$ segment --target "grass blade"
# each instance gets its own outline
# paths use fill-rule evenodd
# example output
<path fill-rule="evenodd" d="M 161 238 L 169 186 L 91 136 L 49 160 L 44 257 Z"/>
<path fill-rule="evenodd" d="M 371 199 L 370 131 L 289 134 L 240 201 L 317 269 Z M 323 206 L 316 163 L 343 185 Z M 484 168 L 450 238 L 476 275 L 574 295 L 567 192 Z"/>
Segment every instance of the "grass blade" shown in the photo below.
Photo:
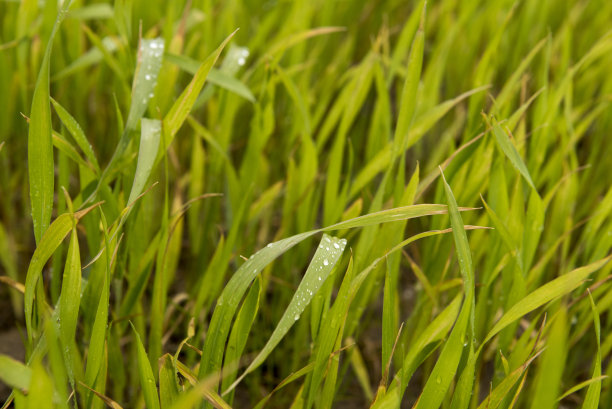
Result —
<path fill-rule="evenodd" d="M 75 381 L 74 376 L 76 359 L 75 340 L 81 294 L 81 269 L 80 254 L 76 227 L 73 227 L 65 265 L 59 302 L 60 315 L 61 319 L 60 328 L 60 338 L 64 353 L 64 361 L 72 384 L 74 385 Z"/>
<path fill-rule="evenodd" d="M 28 137 L 28 167 L 30 187 L 30 197 L 35 238 L 38 244 L 41 240 L 50 223 L 53 205 L 54 183 L 54 164 L 52 142 L 52 131 L 49 84 L 50 80 L 50 61 L 53 44 L 53 40 L 61 22 L 72 1 L 64 1 L 62 9 L 59 13 L 48 40 L 34 91 L 30 114 Z"/>
<path fill-rule="evenodd" d="M 40 241 L 38 246 L 30 262 L 26 276 L 24 301 L 25 303 L 24 311 L 29 342 L 33 341 L 35 331 L 32 321 L 34 295 L 35 289 L 43 268 L 49 259 L 65 238 L 72 229 L 74 224 L 74 215 L 70 213 L 64 213 L 53 222 Z"/>
<path fill-rule="evenodd" d="M 147 409 L 160 409 L 159 399 L 154 376 L 150 364 L 148 356 L 145 350 L 139 335 L 134 326 L 130 323 L 134 332 L 137 351 L 138 374 L 139 374 L 140 383 Z"/>
<path fill-rule="evenodd" d="M 81 127 L 73 116 L 62 106 L 55 100 L 51 98 L 51 101 L 58 116 L 66 128 L 70 133 L 79 147 L 83 152 L 91 164 L 93 164 L 96 171 L 100 171 L 99 165 L 92 147 L 84 133 Z"/>
<path fill-rule="evenodd" d="M 164 150 L 168 147 L 176 134 L 189 114 L 203 86 L 210 71 L 219 57 L 222 51 L 232 37 L 233 37 L 237 30 L 226 38 L 216 50 L 210 55 L 206 59 L 200 66 L 191 81 L 172 106 L 164 118 L 164 129 L 167 133 L 168 137 L 164 139 Z"/>
<path fill-rule="evenodd" d="M 250 89 L 241 81 L 233 76 L 219 69 L 211 68 L 208 74 L 207 79 L 210 83 L 218 86 L 236 94 L 246 99 L 251 102 L 255 102 L 255 97 Z M 185 71 L 193 75 L 196 74 L 200 66 L 198 62 L 186 56 L 168 53 L 166 57 L 168 61 L 175 64 Z"/>
<path fill-rule="evenodd" d="M 132 204 L 141 194 L 148 179 L 152 171 L 159 148 L 161 133 L 161 121 L 157 120 L 142 118 L 141 125 L 141 140 L 136 171 L 133 183 L 128 200 L 128 204 Z"/>
<path fill-rule="evenodd" d="M 317 250 L 297 290 L 296 290 L 290 303 L 269 339 L 264 347 L 245 371 L 224 394 L 231 390 L 249 373 L 262 364 L 267 357 L 299 318 L 310 302 L 326 280 L 339 260 L 343 252 L 346 245 L 346 240 L 337 238 L 324 234 Z"/>
<path fill-rule="evenodd" d="M 229 338 L 224 358 L 224 367 L 229 368 L 237 363 L 242 355 L 245 347 L 247 343 L 247 339 L 259 307 L 261 292 L 261 277 L 258 277 L 255 281 L 245 299 L 238 313 Z M 226 390 L 236 380 L 237 371 L 232 371 L 228 374 L 226 369 L 226 375 L 223 380 L 222 385 L 222 390 Z M 226 399 L 230 405 L 232 404 L 235 390 L 231 389 Z"/>
<path fill-rule="evenodd" d="M 480 348 L 504 328 L 519 318 L 554 299 L 569 293 L 579 287 L 591 274 L 604 266 L 612 257 L 612 255 L 585 266 L 580 267 L 551 281 L 532 292 L 519 301 L 504 314 L 486 336 Z"/>
<path fill-rule="evenodd" d="M 595 379 L 601 376 L 602 368 L 601 369 L 602 364 L 601 347 L 600 341 L 601 333 L 600 321 L 598 309 L 590 292 L 589 295 L 597 344 L 597 352 L 593 372 L 592 379 Z M 584 409 L 595 409 L 599 407 L 599 403 L 601 390 L 601 381 L 596 381 L 590 384 L 582 407 Z"/>
<path fill-rule="evenodd" d="M 449 211 L 454 240 L 460 269 L 463 280 L 464 292 L 464 302 L 454 327 L 442 350 L 439 358 L 426 383 L 422 393 L 416 405 L 416 409 L 437 409 L 441 404 L 456 372 L 464 350 L 473 348 L 474 318 L 474 307 L 475 301 L 474 297 L 475 285 L 471 253 L 464 227 L 454 196 L 442 173 L 444 187 L 449 205 Z M 467 382 L 472 386 L 474 373 L 463 374 L 468 378 Z M 463 343 L 467 332 L 468 334 L 467 343 Z"/>
<path fill-rule="evenodd" d="M 498 146 L 510 161 L 512 165 L 516 168 L 534 190 L 535 192 L 536 188 L 535 185 L 526 166 L 511 140 L 506 133 L 498 123 L 494 123 L 492 129 L 496 142 Z"/>
<path fill-rule="evenodd" d="M 30 385 L 32 374 L 32 369 L 20 362 L 6 355 L 0 354 L 0 380 L 12 388 L 16 388 L 23 392 L 27 392 Z"/>
<path fill-rule="evenodd" d="M 179 394 L 178 381 L 172 359 L 171 354 L 165 354 L 160 358 L 159 381 L 159 385 L 160 405 L 162 409 L 170 408 L 174 402 L 178 399 Z"/>

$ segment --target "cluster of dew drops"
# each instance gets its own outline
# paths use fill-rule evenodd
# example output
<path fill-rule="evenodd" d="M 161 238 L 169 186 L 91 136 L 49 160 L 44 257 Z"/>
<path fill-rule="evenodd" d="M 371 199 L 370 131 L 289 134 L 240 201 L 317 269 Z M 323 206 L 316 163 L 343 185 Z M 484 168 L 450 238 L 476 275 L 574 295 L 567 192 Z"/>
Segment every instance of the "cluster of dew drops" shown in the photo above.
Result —
<path fill-rule="evenodd" d="M 324 254 L 317 257 L 324 257 L 322 264 L 316 268 L 320 271 L 325 268 L 329 268 L 330 262 L 328 257 L 338 255 L 342 253 L 347 243 L 346 239 L 331 238 L 325 234 L 318 249 L 323 250 Z M 300 294 L 296 293 L 295 297 L 298 297 L 295 306 L 299 310 L 303 301 L 306 304 L 323 283 L 323 279 L 322 275 L 318 275 L 318 282 L 316 282 L 312 285 L 307 284 L 305 290 L 308 294 L 309 298 Z M 278 243 L 270 243 L 265 247 L 270 248 L 275 247 Z M 261 250 L 249 257 L 248 262 L 250 263 L 256 254 L 260 253 Z M 300 317 L 300 313 L 296 313 L 293 318 L 297 321 Z M 257 269 L 253 269 L 252 272 L 254 275 L 257 271 Z M 300 286 L 297 291 L 300 292 L 301 286 Z"/>
<path fill-rule="evenodd" d="M 146 81 L 153 81 L 153 85 L 150 89 L 154 89 L 157 84 L 157 79 L 158 73 L 161 63 L 160 57 L 162 57 L 164 50 L 164 40 L 160 38 L 147 40 L 142 40 L 140 48 L 141 56 L 143 62 L 147 61 L 147 65 L 143 67 L 144 77 Z M 145 104 L 155 95 L 151 90 L 144 98 L 142 102 Z"/>
<path fill-rule="evenodd" d="M 342 253 L 347 243 L 346 239 L 329 238 L 331 237 L 325 235 L 319 246 L 319 249 L 324 251 L 325 254 L 336 256 Z M 314 284 L 307 283 L 305 290 L 308 294 L 310 298 L 303 297 L 301 300 L 298 298 L 296 306 L 300 308 L 302 301 L 306 304 L 308 303 L 316 291 L 322 286 L 323 282 L 322 275 L 318 275 L 318 282 L 314 282 Z M 325 257 L 322 262 L 323 265 L 316 268 L 320 271 L 325 268 L 329 268 L 330 262 L 328 258 L 324 255 L 320 257 Z M 300 314 L 295 314 L 293 319 L 297 321 L 300 317 Z M 301 296 L 296 293 L 296 297 Z"/>

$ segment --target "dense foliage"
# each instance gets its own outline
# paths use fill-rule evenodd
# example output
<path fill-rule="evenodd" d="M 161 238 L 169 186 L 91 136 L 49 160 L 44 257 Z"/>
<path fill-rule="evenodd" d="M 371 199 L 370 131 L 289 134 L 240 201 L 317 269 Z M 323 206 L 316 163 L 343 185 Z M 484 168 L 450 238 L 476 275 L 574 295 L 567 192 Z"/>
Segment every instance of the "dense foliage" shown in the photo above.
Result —
<path fill-rule="evenodd" d="M 5 406 L 26 407 L 252 407 L 497 408 L 612 407 L 611 365 L 612 255 L 612 114 L 612 2 L 602 0 L 398 1 L 118 0 L 114 2 L 7 0 L 0 2 L 0 288 L 12 326 L 22 329 L 26 357 L 0 355 L 0 379 L 13 390 Z"/>

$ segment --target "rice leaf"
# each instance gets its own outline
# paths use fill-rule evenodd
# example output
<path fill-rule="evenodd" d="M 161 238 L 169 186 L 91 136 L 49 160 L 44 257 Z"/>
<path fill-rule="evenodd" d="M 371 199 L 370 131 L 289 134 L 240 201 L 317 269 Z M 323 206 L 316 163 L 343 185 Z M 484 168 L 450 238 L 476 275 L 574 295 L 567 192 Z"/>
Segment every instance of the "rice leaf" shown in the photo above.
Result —
<path fill-rule="evenodd" d="M 229 368 L 239 360 L 243 353 L 254 320 L 258 310 L 261 294 L 261 277 L 258 277 L 253 284 L 242 305 L 238 313 L 230 334 L 224 357 L 224 367 Z M 232 371 L 226 374 L 222 383 L 222 390 L 228 389 L 236 379 L 237 371 Z M 230 405 L 232 403 L 235 390 L 232 389 L 226 399 Z"/>
<path fill-rule="evenodd" d="M 402 364 L 401 368 L 391 384 L 385 396 L 390 396 L 397 395 L 400 402 L 412 375 L 424 358 L 422 354 L 427 347 L 435 344 L 443 339 L 451 328 L 457 317 L 460 310 L 461 302 L 461 296 L 456 296 L 450 304 L 436 316 L 428 326 L 424 329 L 410 346 Z M 376 408 L 385 407 L 384 400 L 374 407 Z"/>
<path fill-rule="evenodd" d="M 255 102 L 255 97 L 247 85 L 238 79 L 222 70 L 214 68 L 211 68 L 207 78 L 210 83 L 216 85 L 244 98 L 251 102 Z M 183 70 L 193 75 L 195 75 L 200 65 L 197 61 L 183 55 L 178 55 L 169 53 L 165 56 L 169 62 L 175 64 Z"/>
<path fill-rule="evenodd" d="M 585 266 L 577 268 L 545 284 L 524 297 L 520 300 L 503 315 L 489 332 L 485 338 L 480 348 L 503 329 L 519 318 L 554 299 L 569 293 L 579 287 L 591 274 L 604 266 L 612 257 L 612 255 Z"/>
<path fill-rule="evenodd" d="M 171 354 L 165 354 L 160 358 L 159 373 L 159 385 L 160 405 L 162 409 L 170 408 L 179 397 L 178 381 L 172 359 Z"/>
<path fill-rule="evenodd" d="M 137 351 L 138 374 L 147 409 L 159 409 L 160 407 L 159 398 L 154 376 L 150 365 L 148 356 L 145 350 L 139 335 L 135 327 L 130 323 L 134 332 Z"/>
<path fill-rule="evenodd" d="M 73 116 L 62 106 L 55 100 L 51 98 L 51 101 L 58 116 L 66 128 L 70 133 L 79 147 L 83 152 L 91 164 L 93 164 L 96 171 L 99 172 L 100 170 L 95 154 L 92 147 L 84 133 L 81 127 Z"/>
<path fill-rule="evenodd" d="M 30 202 L 36 242 L 40 242 L 50 223 L 53 205 L 54 183 L 54 162 L 52 144 L 52 131 L 49 84 L 50 80 L 50 63 L 54 37 L 72 1 L 65 1 L 59 12 L 46 46 L 43 58 L 36 82 L 30 113 L 28 137 L 28 169 L 30 188 Z"/>
<path fill-rule="evenodd" d="M 502 127 L 497 123 L 493 123 L 492 129 L 497 145 L 510 161 L 512 165 L 516 168 L 534 190 L 535 191 L 537 190 L 529 172 L 527 168 L 516 148 Z"/>
<path fill-rule="evenodd" d="M 65 213 L 57 217 L 46 232 L 36 249 L 31 259 L 26 275 L 24 301 L 24 312 L 29 343 L 33 342 L 34 330 L 32 321 L 32 317 L 34 294 L 37 282 L 46 263 L 72 229 L 75 222 L 100 204 L 96 204 L 85 209 L 75 213 Z"/>
<path fill-rule="evenodd" d="M 49 398 L 53 396 L 54 387 L 53 389 L 53 383 L 49 375 L 48 375 L 42 362 L 37 361 L 32 365 L 32 369 L 27 399 L 27 408 L 47 409 L 51 409 L 54 407 L 53 400 Z"/>
<path fill-rule="evenodd" d="M 234 388 L 247 374 L 251 372 L 264 362 L 267 357 L 299 318 L 314 296 L 325 282 L 336 265 L 342 254 L 346 245 L 346 240 L 334 237 L 324 234 L 322 239 L 314 255 L 298 288 L 295 292 L 291 301 L 266 344 L 249 366 L 230 388 L 225 393 Z"/>
<path fill-rule="evenodd" d="M 561 306 L 552 323 L 546 344 L 546 348 L 543 352 L 542 358 L 538 363 L 536 376 L 533 384 L 531 406 L 532 409 L 540 408 L 543 409 L 556 407 L 556 401 L 560 390 L 562 378 L 566 363 L 564 358 L 567 354 L 569 329 L 567 325 L 567 313 L 565 307 Z"/>
<path fill-rule="evenodd" d="M 161 133 L 161 121 L 144 118 L 141 119 L 141 136 L 137 167 L 133 183 L 128 200 L 131 205 L 142 192 L 147 181 L 152 171 L 159 149 Z"/>
<path fill-rule="evenodd" d="M 589 290 L 589 297 L 592 313 L 597 345 L 597 352 L 593 370 L 592 379 L 595 379 L 601 376 L 602 370 L 602 365 L 601 360 L 602 360 L 600 340 L 601 334 L 600 319 L 598 309 Z M 601 388 L 601 381 L 596 381 L 589 385 L 582 407 L 585 409 L 595 409 L 599 407 Z"/>
<path fill-rule="evenodd" d="M 503 379 L 500 383 L 482 403 L 478 407 L 478 409 L 497 409 L 501 403 L 512 391 L 515 385 L 524 374 L 527 369 L 534 359 L 536 359 L 541 351 L 540 351 L 518 368 Z"/>
<path fill-rule="evenodd" d="M 35 289 L 43 268 L 49 259 L 65 238 L 72 229 L 75 221 L 72 213 L 64 213 L 56 219 L 45 233 L 35 251 L 30 262 L 26 275 L 24 300 L 25 304 L 24 311 L 25 315 L 27 332 L 30 343 L 33 341 L 34 331 L 32 320 L 32 313 Z"/>
<path fill-rule="evenodd" d="M 421 395 L 416 405 L 416 409 L 423 409 L 427 408 L 436 409 L 441 405 L 445 395 L 457 371 L 460 359 L 466 347 L 469 352 L 473 347 L 474 319 L 475 302 L 474 297 L 475 287 L 474 274 L 470 249 L 462 220 L 453 194 L 442 173 L 443 181 L 446 195 L 449 206 L 449 211 L 454 240 L 464 288 L 464 302 L 454 327 L 449 336 L 432 371 L 429 376 Z M 467 377 L 466 383 L 471 387 L 475 374 L 466 372 L 463 376 Z M 468 335 L 467 343 L 465 340 L 466 331 Z M 464 384 L 462 389 L 467 388 Z M 466 368 L 470 368 L 469 364 Z"/>
<path fill-rule="evenodd" d="M 63 346 L 64 360 L 71 382 L 74 386 L 75 381 L 74 376 L 77 351 L 75 341 L 81 295 L 81 268 L 80 253 L 76 227 L 73 227 L 65 265 L 59 302 L 60 315 L 61 319 L 59 335 Z"/>
<path fill-rule="evenodd" d="M 407 148 L 408 142 L 408 131 L 416 110 L 418 85 L 420 81 L 423 58 L 424 46 L 424 26 L 425 20 L 426 6 L 424 4 L 421 19 L 420 26 L 415 35 L 410 52 L 404 84 L 401 97 L 400 106 L 394 140 L 394 149 L 404 152 Z"/>
<path fill-rule="evenodd" d="M 30 386 L 32 374 L 32 369 L 20 362 L 4 354 L 0 354 L 0 380 L 12 388 L 16 388 L 23 392 L 27 392 Z"/>
<path fill-rule="evenodd" d="M 167 149 L 176 134 L 189 114 L 189 113 L 199 94 L 210 71 L 219 57 L 222 51 L 232 37 L 233 37 L 237 30 L 226 38 L 216 50 L 210 55 L 206 59 L 200 66 L 191 81 L 172 106 L 164 118 L 164 130 L 168 136 L 164 138 L 164 144 L 162 148 Z"/>

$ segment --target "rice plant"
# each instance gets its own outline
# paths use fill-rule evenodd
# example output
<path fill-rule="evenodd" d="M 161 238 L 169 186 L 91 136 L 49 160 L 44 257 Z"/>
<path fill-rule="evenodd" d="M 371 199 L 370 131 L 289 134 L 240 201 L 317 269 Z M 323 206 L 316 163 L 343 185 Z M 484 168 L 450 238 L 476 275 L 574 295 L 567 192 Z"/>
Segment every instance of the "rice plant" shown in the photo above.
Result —
<path fill-rule="evenodd" d="M 5 408 L 374 408 L 459 409 L 612 407 L 612 281 L 612 144 L 608 142 L 612 128 L 612 2 L 601 0 L 471 0 L 275 1 L 149 0 L 83 1 L 4 0 L 0 2 L 0 320 L 0 396 Z"/>

